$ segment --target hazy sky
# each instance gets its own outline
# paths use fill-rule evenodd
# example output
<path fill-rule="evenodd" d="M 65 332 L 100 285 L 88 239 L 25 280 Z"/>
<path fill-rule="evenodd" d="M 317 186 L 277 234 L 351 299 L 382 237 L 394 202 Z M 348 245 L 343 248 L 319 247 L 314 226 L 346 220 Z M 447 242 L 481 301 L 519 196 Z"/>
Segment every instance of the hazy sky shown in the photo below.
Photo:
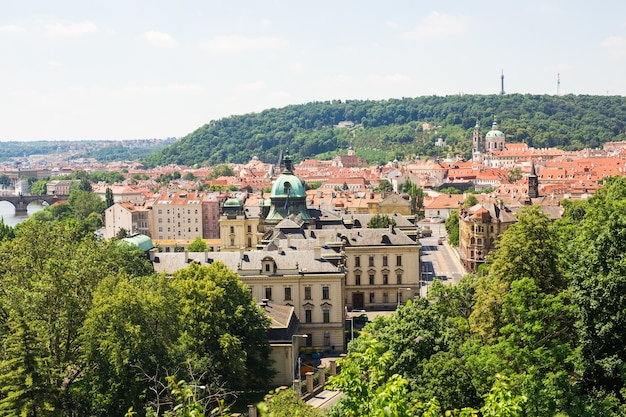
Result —
<path fill-rule="evenodd" d="M 626 0 L 483 1 L 453 0 L 370 1 L 366 0 L 267 1 L 57 0 L 2 0 L 0 18 L 0 140 L 125 139 L 181 137 L 214 119 L 293 104 L 340 99 L 381 99 L 435 95 L 500 93 L 500 71 L 504 70 L 506 93 L 556 94 L 559 72 L 561 94 L 626 95 Z"/>

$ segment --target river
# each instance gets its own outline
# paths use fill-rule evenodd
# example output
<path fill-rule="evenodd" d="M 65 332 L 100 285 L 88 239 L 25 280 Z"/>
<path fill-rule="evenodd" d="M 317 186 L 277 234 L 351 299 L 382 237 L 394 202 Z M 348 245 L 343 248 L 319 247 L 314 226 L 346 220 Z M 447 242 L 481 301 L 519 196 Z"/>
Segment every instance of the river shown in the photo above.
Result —
<path fill-rule="evenodd" d="M 44 208 L 40 202 L 33 202 L 28 206 L 26 215 L 16 215 L 14 206 L 10 203 L 5 201 L 0 201 L 0 217 L 4 218 L 4 223 L 12 227 L 25 220 L 33 213 L 41 210 Z"/>

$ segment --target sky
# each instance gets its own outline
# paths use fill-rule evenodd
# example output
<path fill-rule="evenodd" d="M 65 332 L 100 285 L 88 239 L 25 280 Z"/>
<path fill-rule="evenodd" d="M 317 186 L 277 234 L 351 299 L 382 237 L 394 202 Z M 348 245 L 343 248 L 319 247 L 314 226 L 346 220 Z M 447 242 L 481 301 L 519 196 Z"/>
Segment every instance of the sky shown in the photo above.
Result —
<path fill-rule="evenodd" d="M 0 18 L 0 141 L 134 139 L 182 137 L 214 119 L 317 101 L 361 99 L 383 100 L 393 98 L 464 94 L 499 94 L 503 73 L 505 93 L 554 94 L 626 95 L 626 0 L 483 1 L 453 0 L 334 0 L 299 1 L 291 0 L 176 0 L 2 0 Z"/>

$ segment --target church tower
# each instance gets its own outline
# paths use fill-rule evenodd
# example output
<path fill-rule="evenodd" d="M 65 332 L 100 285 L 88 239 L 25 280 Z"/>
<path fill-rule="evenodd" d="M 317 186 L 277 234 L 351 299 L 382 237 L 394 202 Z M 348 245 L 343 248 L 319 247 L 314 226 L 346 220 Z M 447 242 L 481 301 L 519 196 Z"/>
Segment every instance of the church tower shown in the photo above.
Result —
<path fill-rule="evenodd" d="M 536 173 L 535 164 L 534 166 L 534 161 L 531 161 L 531 172 L 528 178 L 528 194 L 529 198 L 538 198 L 539 196 L 539 192 L 538 190 L 539 186 L 538 177 Z"/>
<path fill-rule="evenodd" d="M 494 119 L 491 130 L 486 134 L 485 139 L 486 152 L 493 152 L 500 151 L 504 150 L 505 146 L 505 136 L 503 132 L 499 130 L 497 121 L 494 115 Z"/>
<path fill-rule="evenodd" d="M 472 153 L 482 153 L 484 150 L 482 132 L 481 134 L 480 127 L 478 121 L 477 121 L 472 134 L 473 145 L 472 146 Z"/>

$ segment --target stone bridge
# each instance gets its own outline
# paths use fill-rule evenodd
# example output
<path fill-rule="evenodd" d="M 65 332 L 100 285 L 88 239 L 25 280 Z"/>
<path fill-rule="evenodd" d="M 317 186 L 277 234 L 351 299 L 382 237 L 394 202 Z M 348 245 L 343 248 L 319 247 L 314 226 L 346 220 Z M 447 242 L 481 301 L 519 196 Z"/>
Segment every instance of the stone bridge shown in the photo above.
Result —
<path fill-rule="evenodd" d="M 58 201 L 62 201 L 67 200 L 68 196 L 66 195 L 42 195 L 38 196 L 32 195 L 21 195 L 17 196 L 5 195 L 0 195 L 0 201 L 6 201 L 11 203 L 15 208 L 16 214 L 26 214 L 28 205 L 34 201 L 44 202 L 50 205 Z"/>

